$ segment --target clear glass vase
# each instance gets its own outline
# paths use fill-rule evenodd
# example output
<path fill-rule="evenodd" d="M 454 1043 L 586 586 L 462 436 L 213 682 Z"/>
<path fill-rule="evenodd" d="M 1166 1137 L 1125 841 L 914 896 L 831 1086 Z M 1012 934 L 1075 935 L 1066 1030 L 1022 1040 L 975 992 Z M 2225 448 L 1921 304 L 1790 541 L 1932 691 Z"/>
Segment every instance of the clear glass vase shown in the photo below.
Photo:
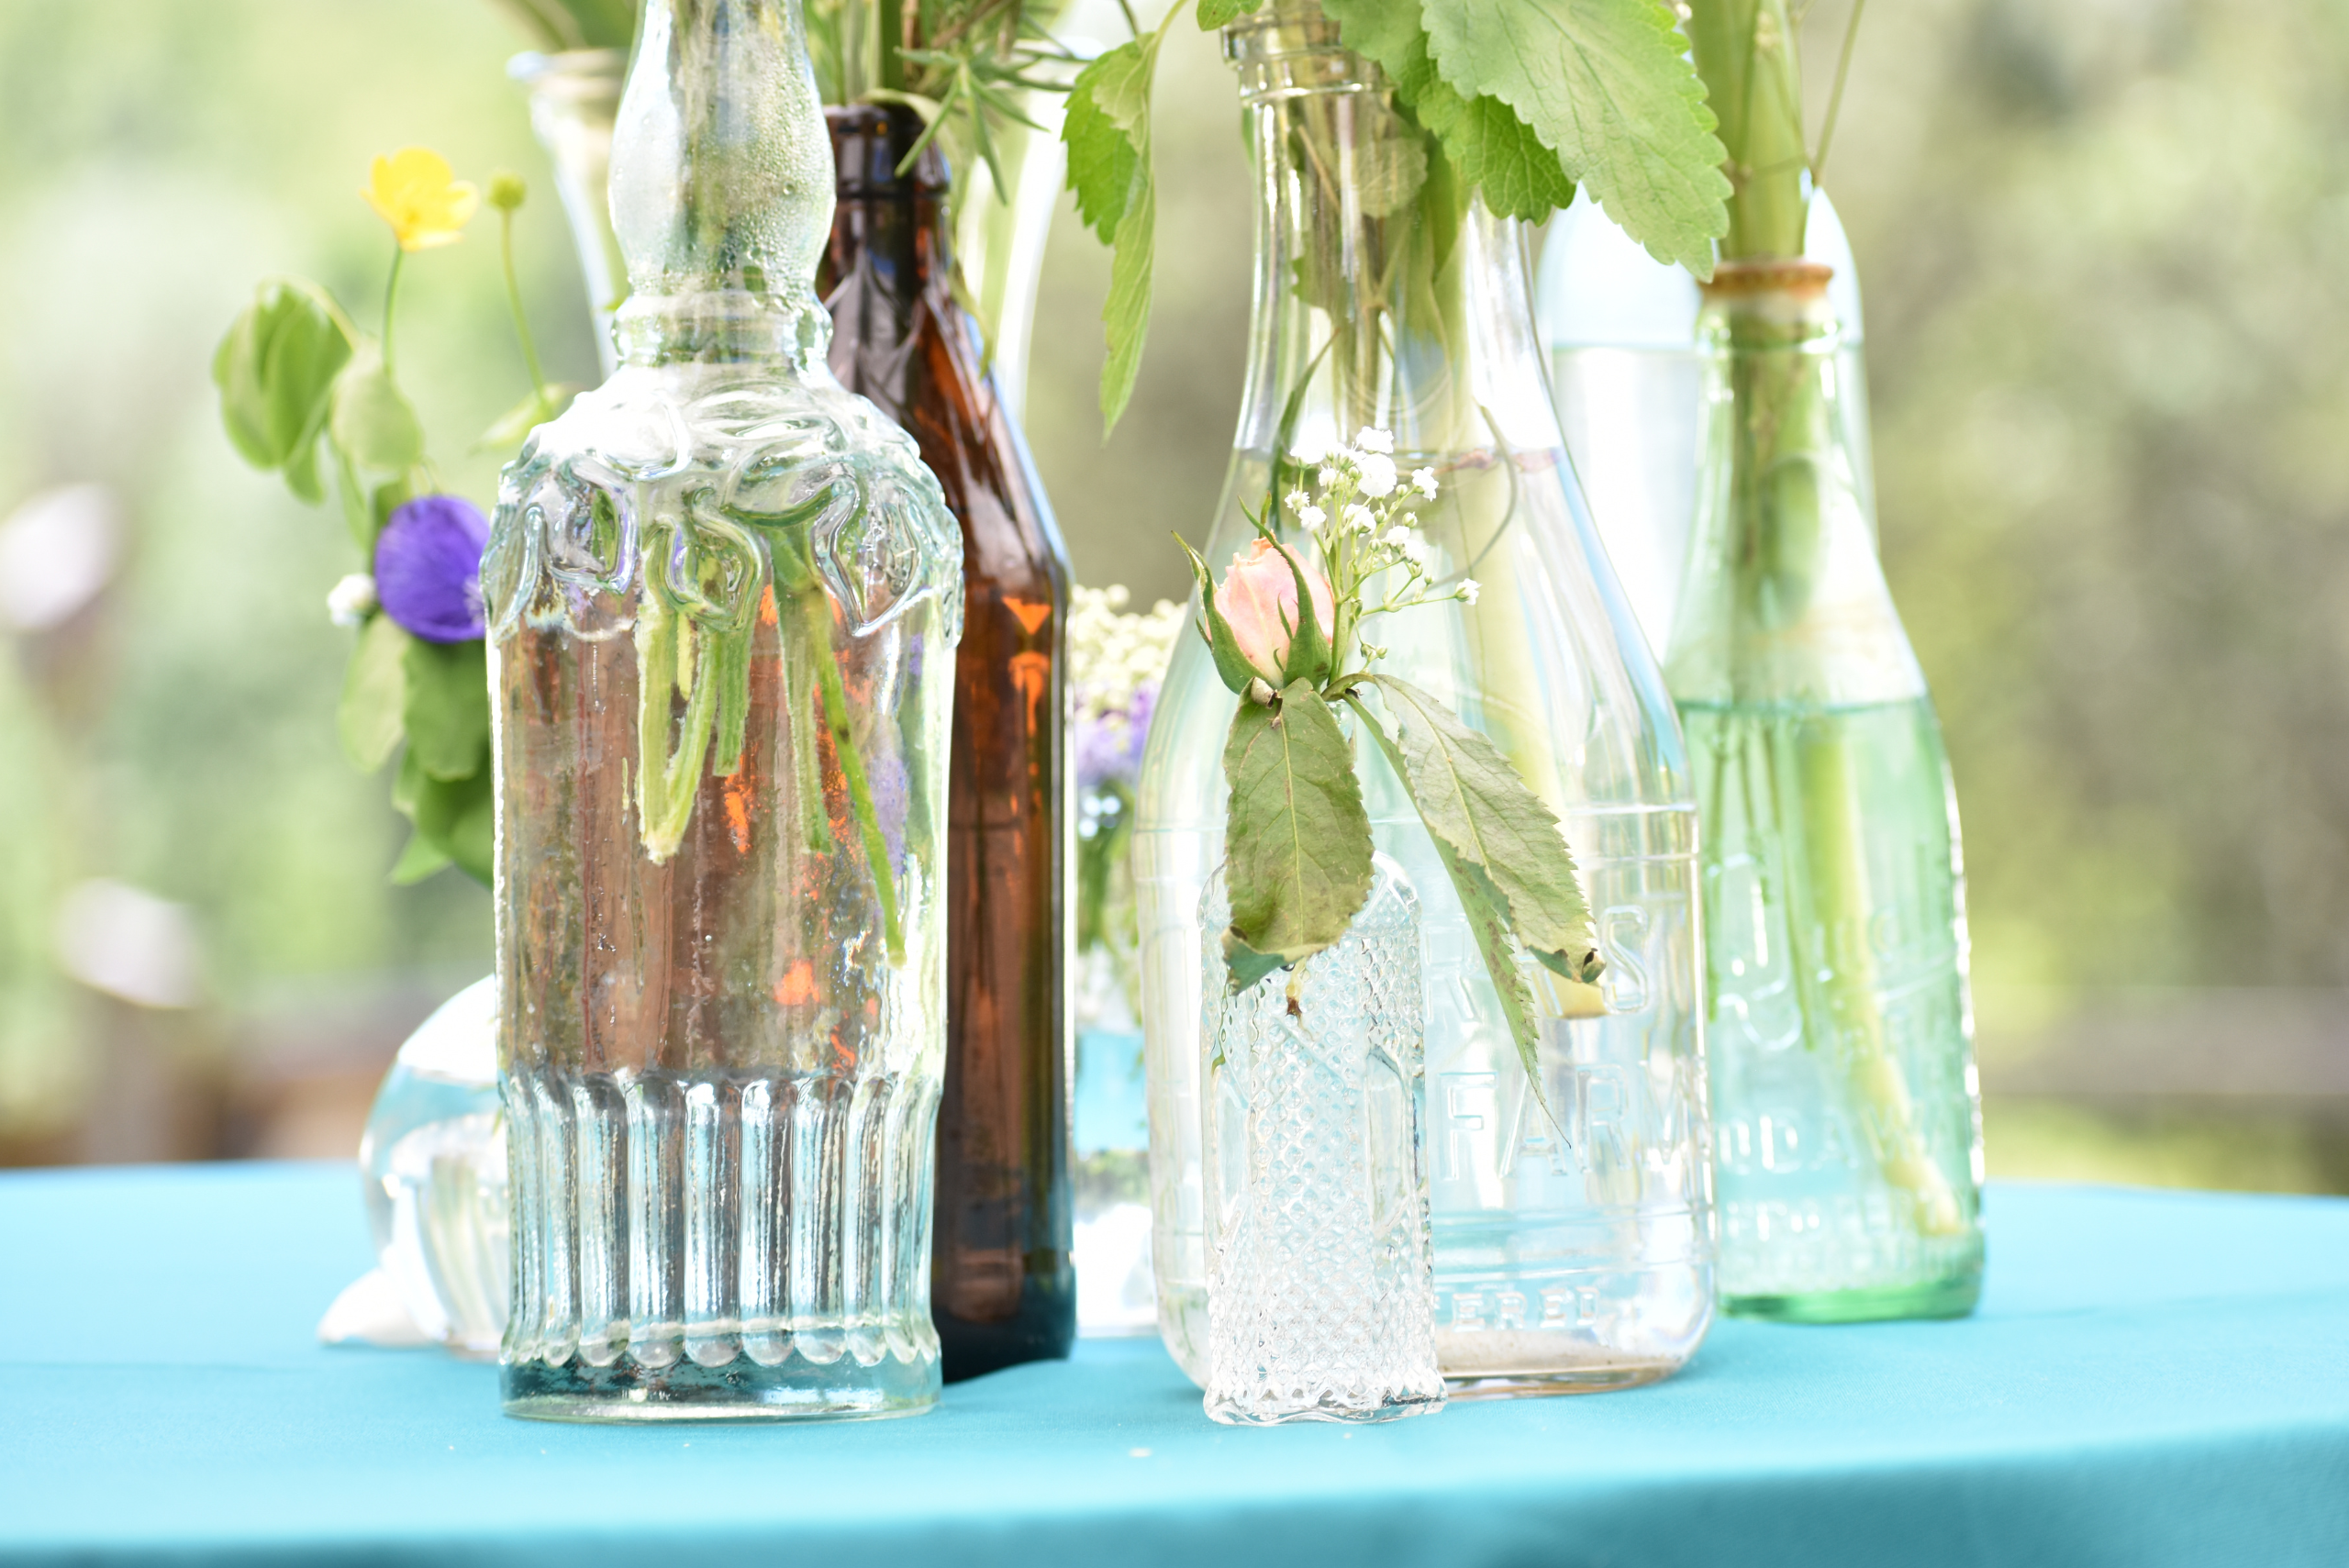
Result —
<path fill-rule="evenodd" d="M 1697 990 L 1696 815 L 1677 727 L 1660 677 L 1598 548 L 1564 451 L 1532 322 L 1520 228 L 1459 199 L 1370 64 L 1346 52 L 1316 6 L 1285 2 L 1226 31 L 1252 129 L 1260 202 L 1251 373 L 1225 494 L 1204 553 L 1218 569 L 1253 534 L 1246 517 L 1304 465 L 1368 425 L 1391 430 L 1398 467 L 1436 469 L 1441 497 L 1419 511 L 1439 578 L 1474 576 L 1483 596 L 1394 617 L 1369 634 L 1390 651 L 1381 668 L 1430 691 L 1490 738 L 1564 825 L 1608 968 L 1597 991 L 1533 980 L 1542 1008 L 1536 1097 L 1447 874 L 1404 791 L 1373 748 L 1357 746 L 1374 839 L 1419 899 L 1422 973 L 1414 998 L 1426 1058 L 1423 1121 L 1432 1218 L 1435 1347 L 1453 1393 L 1550 1392 L 1628 1385 L 1669 1374 L 1693 1351 L 1710 1318 L 1710 1218 Z M 1223 740 L 1236 705 L 1199 640 L 1185 639 L 1169 671 L 1143 760 L 1135 842 L 1150 1094 L 1155 1259 L 1162 1331 L 1185 1371 L 1204 1382 L 1209 1368 L 1208 1258 L 1202 1186 L 1202 1000 L 1215 945 L 1201 924 L 1202 897 L 1223 854 Z"/>
<path fill-rule="evenodd" d="M 1584 194 L 1553 220 L 1540 253 L 1535 302 L 1567 447 L 1603 546 L 1653 651 L 1668 649 L 1693 529 L 1703 420 L 1706 356 L 1698 345 L 1699 286 L 1686 270 L 1653 260 Z M 1820 191 L 1808 206 L 1805 257 L 1832 268 L 1828 299 L 1841 326 L 1839 383 L 1859 416 L 1851 421 L 1850 462 L 1863 494 L 1871 490 L 1866 429 L 1860 292 L 1847 241 L 1828 195 Z"/>
<path fill-rule="evenodd" d="M 495 989 L 494 976 L 471 985 L 434 1011 L 402 1045 L 371 1107 L 359 1152 L 367 1215 L 378 1261 L 411 1321 L 424 1336 L 462 1357 L 487 1359 L 496 1356 L 507 1319 L 510 1282 L 510 1237 L 505 1126 L 497 1078 Z"/>
<path fill-rule="evenodd" d="M 1980 1115 L 1972 1051 L 1963 875 L 1954 791 L 1932 705 L 1880 572 L 1846 359 L 1821 264 L 1760 261 L 1722 264 L 1706 291 L 1707 416 L 1698 522 L 1666 668 L 1688 738 L 1702 809 L 1713 1113 L 1720 1218 L 1720 1293 L 1730 1311 L 1808 1322 L 1962 1315 L 1976 1304 L 1982 1270 Z"/>
<path fill-rule="evenodd" d="M 608 377 L 618 366 L 617 350 L 611 328 L 613 315 L 627 289 L 626 266 L 613 226 L 607 188 L 614 126 L 628 61 L 625 50 L 595 49 L 549 53 L 527 52 L 508 62 L 508 76 L 528 90 L 532 129 L 553 166 L 556 187 L 573 236 L 603 372 Z"/>
<path fill-rule="evenodd" d="M 1205 974 L 1202 1082 L 1210 1342 L 1204 1408 L 1226 1424 L 1381 1420 L 1440 1411 L 1446 1395 L 1434 1345 L 1434 1299 L 1420 1108 L 1423 1098 L 1421 934 L 1418 898 L 1397 862 L 1377 855 L 1369 896 L 1341 941 L 1298 966 L 1286 984 L 1276 976 L 1233 993 L 1216 944 Z M 1220 875 L 1210 884 L 1200 916 L 1204 931 L 1220 933 L 1231 918 Z"/>
<path fill-rule="evenodd" d="M 941 1380 L 928 1298 L 934 1120 L 944 1047 L 946 767 L 963 585 L 960 534 L 910 440 L 825 368 L 829 323 L 812 284 L 832 217 L 834 170 L 796 0 L 650 0 L 613 142 L 612 209 L 633 288 L 616 322 L 622 368 L 535 434 L 504 478 L 483 581 L 489 609 L 498 819 L 495 887 L 500 1021 L 515 1236 L 512 1307 L 501 1359 L 510 1414 L 594 1419 L 903 1414 L 931 1406 Z"/>

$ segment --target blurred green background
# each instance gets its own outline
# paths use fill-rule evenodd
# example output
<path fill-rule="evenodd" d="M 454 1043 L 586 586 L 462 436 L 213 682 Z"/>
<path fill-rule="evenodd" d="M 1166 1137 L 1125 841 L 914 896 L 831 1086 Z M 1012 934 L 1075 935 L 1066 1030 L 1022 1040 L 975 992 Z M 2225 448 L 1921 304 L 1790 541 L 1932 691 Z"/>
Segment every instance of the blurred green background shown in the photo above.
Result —
<path fill-rule="evenodd" d="M 1965 815 L 1992 1173 L 2349 1191 L 2349 10 L 2310 0 L 1911 0 L 1868 15 L 1829 174 L 1866 290 L 1882 530 L 1889 573 L 1946 718 Z M 120 569 L 96 606 L 0 656 L 0 1162 L 345 1151 L 391 1049 L 427 1009 L 487 967 L 487 898 L 451 872 L 408 889 L 386 882 L 406 828 L 337 748 L 331 720 L 349 636 L 327 623 L 322 596 L 357 561 L 339 521 L 244 467 L 221 437 L 206 366 L 217 338 L 264 274 L 315 276 L 373 326 L 391 240 L 357 195 L 371 155 L 422 141 L 475 179 L 510 166 L 534 184 L 518 235 L 526 290 L 552 376 L 592 383 L 596 366 L 570 243 L 505 60 L 529 41 L 483 0 L 6 0 L 0 36 L 0 516 L 63 484 L 97 484 L 123 525 Z M 1252 202 L 1230 83 L 1208 39 L 1178 27 L 1162 81 L 1159 310 L 1133 410 L 1106 446 L 1093 409 L 1106 261 L 1063 213 L 1047 256 L 1028 429 L 1083 581 L 1130 583 L 1144 601 L 1186 586 L 1167 530 L 1196 531 L 1211 510 L 1240 395 Z M 525 387 L 499 292 L 494 224 L 479 218 L 462 245 L 415 257 L 403 294 L 400 365 L 451 486 L 487 501 L 496 460 L 465 448 Z M 151 973 L 124 979 L 82 955 L 94 934 L 130 932 Z M 1822 0 L 1809 20 L 1812 60 L 1830 62 L 1845 6 Z"/>

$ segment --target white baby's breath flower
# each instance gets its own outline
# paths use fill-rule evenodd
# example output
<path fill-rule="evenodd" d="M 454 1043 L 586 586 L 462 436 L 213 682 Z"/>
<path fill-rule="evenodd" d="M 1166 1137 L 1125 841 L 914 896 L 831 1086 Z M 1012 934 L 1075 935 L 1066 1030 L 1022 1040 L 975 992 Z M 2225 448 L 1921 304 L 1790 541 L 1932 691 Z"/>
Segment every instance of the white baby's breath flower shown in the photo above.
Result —
<path fill-rule="evenodd" d="M 377 606 L 378 601 L 374 579 L 369 574 L 355 573 L 343 576 L 326 596 L 329 617 L 336 626 L 348 628 L 358 628 Z"/>
<path fill-rule="evenodd" d="M 1381 537 L 1381 543 L 1399 550 L 1413 541 L 1413 537 L 1408 528 L 1403 523 L 1396 523 L 1388 528 Z"/>
<path fill-rule="evenodd" d="M 1326 491 L 1338 484 L 1341 477 L 1339 471 L 1334 465 L 1326 462 L 1319 469 L 1317 475 L 1317 480 L 1320 488 Z"/>
<path fill-rule="evenodd" d="M 1472 606 L 1476 603 L 1480 593 L 1480 584 L 1474 579 L 1464 579 L 1458 590 L 1460 596 L 1464 603 Z"/>
<path fill-rule="evenodd" d="M 1388 431 L 1365 426 L 1357 434 L 1354 444 L 1362 452 L 1375 454 L 1391 454 L 1393 450 L 1393 440 Z"/>
<path fill-rule="evenodd" d="M 1438 483 L 1434 470 L 1431 467 L 1422 467 L 1414 471 L 1411 477 L 1413 484 L 1425 498 L 1433 499 L 1438 492 Z"/>
<path fill-rule="evenodd" d="M 1416 570 L 1424 573 L 1430 564 L 1432 556 L 1428 546 L 1421 540 L 1416 538 L 1406 538 L 1397 548 L 1405 560 Z"/>
<path fill-rule="evenodd" d="M 1364 454 L 1361 460 L 1361 488 L 1364 494 L 1374 498 L 1382 498 L 1393 495 L 1397 484 L 1397 469 L 1392 458 L 1382 453 L 1372 451 Z"/>
<path fill-rule="evenodd" d="M 1317 505 L 1308 505 L 1298 509 L 1297 517 L 1308 528 L 1319 529 L 1326 520 L 1327 515 L 1325 509 Z"/>
<path fill-rule="evenodd" d="M 1359 503 L 1350 503 L 1341 511 L 1341 521 L 1346 528 L 1354 532 L 1367 535 L 1375 526 L 1375 520 L 1369 509 Z"/>
<path fill-rule="evenodd" d="M 1285 499 L 1286 506 L 1292 511 L 1298 511 L 1308 504 L 1309 498 L 1304 490 L 1297 488 L 1288 493 Z"/>

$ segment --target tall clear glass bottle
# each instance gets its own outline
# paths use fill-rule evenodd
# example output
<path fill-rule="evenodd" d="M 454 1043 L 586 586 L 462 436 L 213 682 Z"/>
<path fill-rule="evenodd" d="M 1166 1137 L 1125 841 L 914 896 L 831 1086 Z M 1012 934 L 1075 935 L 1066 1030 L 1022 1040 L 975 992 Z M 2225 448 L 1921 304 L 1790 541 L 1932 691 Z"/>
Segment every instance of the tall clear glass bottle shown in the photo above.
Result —
<path fill-rule="evenodd" d="M 1425 1143 L 1433 1233 L 1436 1351 L 1454 1393 L 1562 1391 L 1626 1385 L 1669 1374 L 1694 1351 L 1711 1314 L 1710 1218 L 1697 991 L 1696 813 L 1677 728 L 1660 677 L 1600 552 L 1564 455 L 1533 326 L 1520 228 L 1459 198 L 1370 63 L 1344 50 L 1317 5 L 1283 0 L 1226 29 L 1252 130 L 1260 199 L 1251 373 L 1226 488 L 1205 552 L 1218 570 L 1253 532 L 1243 514 L 1364 425 L 1392 431 L 1397 465 L 1436 469 L 1442 496 L 1419 513 L 1440 577 L 1470 574 L 1485 585 L 1478 603 L 1411 611 L 1369 632 L 1391 650 L 1381 668 L 1430 690 L 1493 740 L 1565 825 L 1608 962 L 1602 1001 L 1541 985 L 1542 1104 L 1531 1092 L 1459 903 L 1408 797 L 1372 747 L 1360 748 L 1375 840 L 1418 901 L 1421 924 Z M 1235 706 L 1203 644 L 1186 638 L 1167 675 L 1143 761 L 1133 854 L 1140 900 L 1161 1331 L 1185 1371 L 1204 1383 L 1208 1359 L 1201 1119 L 1204 893 L 1223 854 L 1222 744 Z"/>
<path fill-rule="evenodd" d="M 497 821 L 495 889 L 500 1040 L 515 1233 L 512 1305 L 501 1357 L 506 1409 L 518 1415 L 607 1419 L 903 1414 L 934 1403 L 941 1375 L 929 1307 L 932 1136 L 945 1040 L 946 764 L 963 576 L 959 531 L 909 438 L 836 382 L 824 361 L 831 326 L 812 284 L 832 217 L 834 172 L 796 0 L 648 0 L 614 138 L 611 204 L 633 291 L 617 318 L 622 368 L 533 436 L 504 476 L 483 584 L 489 608 Z"/>
<path fill-rule="evenodd" d="M 1711 1074 L 1721 1235 L 1720 1292 L 1729 1311 L 1809 1322 L 1965 1314 L 1976 1302 L 1983 1258 L 1978 1092 L 1972 1054 L 1963 873 L 1954 790 L 1932 701 L 1881 573 L 1845 352 L 1829 295 L 1830 269 L 1806 261 L 1724 261 L 1705 291 L 1706 417 L 1698 520 L 1666 670 L 1687 734 L 1702 810 Z"/>
<path fill-rule="evenodd" d="M 616 49 L 582 49 L 552 53 L 528 52 L 515 57 L 508 64 L 508 76 L 528 90 L 532 129 L 553 166 L 555 185 L 573 236 L 603 372 L 608 376 L 618 366 L 612 316 L 627 288 L 626 266 L 613 226 L 607 191 L 614 127 L 628 61 L 627 51 Z"/>
<path fill-rule="evenodd" d="M 952 292 L 954 259 L 945 217 L 948 170 L 934 149 L 899 173 L 924 127 L 909 108 L 864 106 L 827 109 L 839 177 L 835 219 L 818 282 L 835 322 L 829 362 L 845 386 L 871 399 L 915 439 L 963 532 L 964 628 L 957 657 L 952 756 L 949 792 L 948 984 L 949 1047 L 940 1118 L 931 1305 L 949 1381 L 1067 1353 L 1075 1334 L 1070 1118 L 1073 1042 L 1068 990 L 1074 898 L 1066 725 L 1067 566 L 1064 549 L 1020 434 L 982 364 L 980 337 Z"/>

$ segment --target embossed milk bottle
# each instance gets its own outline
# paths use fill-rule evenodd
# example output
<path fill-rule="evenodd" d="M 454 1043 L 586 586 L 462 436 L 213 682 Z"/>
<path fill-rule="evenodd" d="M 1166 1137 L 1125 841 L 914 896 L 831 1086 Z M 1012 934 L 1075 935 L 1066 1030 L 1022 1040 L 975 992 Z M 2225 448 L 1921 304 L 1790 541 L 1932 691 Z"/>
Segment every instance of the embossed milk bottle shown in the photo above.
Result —
<path fill-rule="evenodd" d="M 500 1040 L 515 1223 L 513 1300 L 502 1356 L 505 1407 L 515 1415 L 615 1419 L 899 1414 L 933 1404 L 941 1377 L 929 1304 L 933 1128 L 943 1052 L 948 728 L 963 599 L 959 534 L 911 441 L 826 369 L 829 323 L 812 285 L 833 209 L 833 165 L 795 0 L 649 0 L 617 121 L 611 204 L 634 292 L 617 317 L 621 369 L 535 435 L 505 476 L 483 583 L 490 606 L 497 800 L 496 917 Z"/>
<path fill-rule="evenodd" d="M 1961 1315 L 1976 1304 L 1983 1264 L 1979 1112 L 1972 1051 L 1963 879 L 1954 798 L 1937 717 L 1877 562 L 1873 506 L 1855 439 L 1865 417 L 1831 298 L 1829 268 L 1808 260 L 1724 261 L 1707 288 L 1701 336 L 1708 353 L 1705 451 L 1695 531 L 1667 667 L 1689 740 L 1705 821 L 1704 869 L 1723 1304 L 1733 1312 L 1809 1322 Z"/>
<path fill-rule="evenodd" d="M 1425 1052 L 1419 1122 L 1432 1226 L 1435 1349 L 1453 1395 L 1606 1388 L 1666 1376 L 1695 1350 L 1711 1314 L 1710 1218 L 1697 996 L 1696 814 L 1678 729 L 1660 677 L 1598 549 L 1564 450 L 1529 303 L 1520 231 L 1475 203 L 1464 215 L 1438 160 L 1409 156 L 1422 132 L 1397 112 L 1376 67 L 1345 51 L 1317 6 L 1285 0 L 1226 30 L 1252 132 L 1260 210 L 1251 374 L 1224 498 L 1204 554 L 1218 571 L 1254 533 L 1241 511 L 1268 510 L 1295 544 L 1297 526 L 1276 497 L 1364 426 L 1390 431 L 1399 470 L 1434 469 L 1440 495 L 1418 513 L 1437 581 L 1478 580 L 1481 597 L 1368 622 L 1364 634 L 1389 650 L 1379 667 L 1429 692 L 1491 740 L 1565 828 L 1607 967 L 1596 988 L 1531 976 L 1542 1010 L 1536 1096 L 1451 881 L 1404 791 L 1373 745 L 1357 740 L 1375 842 L 1417 915 L 1401 998 Z M 1134 859 L 1140 903 L 1161 1330 L 1182 1366 L 1203 1383 L 1209 1364 L 1202 1028 L 1216 947 L 1202 899 L 1224 854 L 1223 741 L 1236 706 L 1201 641 L 1184 639 L 1155 713 L 1140 786 Z"/>

